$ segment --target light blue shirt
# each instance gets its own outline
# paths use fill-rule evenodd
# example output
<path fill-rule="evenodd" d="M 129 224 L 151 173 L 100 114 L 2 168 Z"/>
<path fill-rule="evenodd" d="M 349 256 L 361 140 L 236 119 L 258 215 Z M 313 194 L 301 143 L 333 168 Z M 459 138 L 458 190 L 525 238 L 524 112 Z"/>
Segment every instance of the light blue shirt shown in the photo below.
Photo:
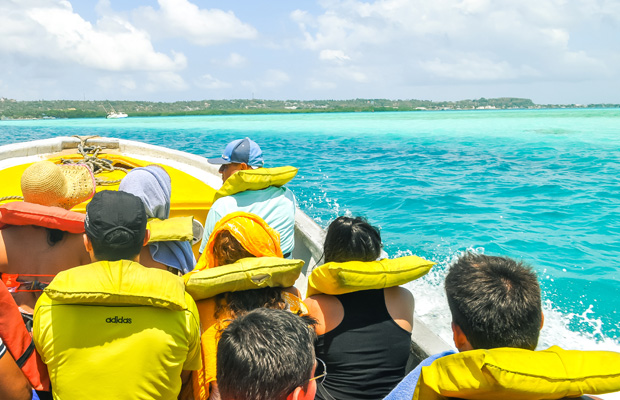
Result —
<path fill-rule="evenodd" d="M 452 349 L 444 352 L 429 356 L 428 358 L 424 360 L 401 381 L 383 400 L 412 400 L 421 372 L 422 367 L 430 365 L 436 360 L 443 357 L 455 353 Z"/>
<path fill-rule="evenodd" d="M 294 235 L 296 200 L 292 191 L 284 187 L 271 186 L 265 189 L 245 191 L 220 198 L 214 202 L 207 216 L 203 238 L 200 247 L 200 253 L 203 253 L 209 238 L 217 222 L 227 214 L 238 211 L 242 211 L 255 214 L 262 218 L 268 225 L 279 233 L 281 249 L 284 254 L 291 253 L 294 248 Z"/>

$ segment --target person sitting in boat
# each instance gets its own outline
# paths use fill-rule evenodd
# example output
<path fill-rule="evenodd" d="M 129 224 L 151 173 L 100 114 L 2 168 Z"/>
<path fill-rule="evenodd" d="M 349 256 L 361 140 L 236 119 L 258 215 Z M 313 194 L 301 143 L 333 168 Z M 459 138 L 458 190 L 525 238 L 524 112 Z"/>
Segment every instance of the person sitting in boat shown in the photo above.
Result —
<path fill-rule="evenodd" d="M 0 398 L 7 400 L 31 400 L 33 397 L 33 393 L 27 380 L 11 355 L 11 354 L 7 352 L 7 348 L 0 336 Z"/>
<path fill-rule="evenodd" d="M 192 294 L 197 302 L 202 330 L 203 370 L 193 376 L 200 393 L 194 393 L 197 399 L 219 399 L 216 381 L 216 360 L 217 344 L 219 335 L 229 322 L 257 308 L 285 309 L 295 313 L 302 313 L 306 311 L 300 298 L 300 292 L 292 286 L 300 273 L 303 262 L 299 260 L 289 260 L 283 259 L 278 233 L 257 215 L 244 212 L 237 212 L 227 215 L 217 222 L 202 257 L 207 261 L 204 267 L 197 266 L 195 270 L 185 276 L 187 291 Z M 282 272 L 283 278 L 288 284 L 259 285 L 252 283 L 251 272 L 258 268 L 262 268 L 265 278 L 276 279 L 275 268 L 291 265 L 289 270 Z M 202 288 L 212 289 L 232 287 L 235 291 L 219 292 L 215 295 L 200 295 Z M 216 275 L 213 281 L 200 279 L 208 273 L 216 274 L 221 271 L 222 276 Z M 228 275 L 233 280 L 238 276 L 237 281 L 228 282 L 228 287 L 223 282 Z"/>
<path fill-rule="evenodd" d="M 451 266 L 445 280 L 445 287 L 448 303 L 452 316 L 452 327 L 454 343 L 460 354 L 450 350 L 429 357 L 418 365 L 384 400 L 438 399 L 455 398 L 502 398 L 502 390 L 509 392 L 510 398 L 529 399 L 557 399 L 580 396 L 587 387 L 588 372 L 564 366 L 560 362 L 565 351 L 553 347 L 547 351 L 535 352 L 544 319 L 542 312 L 541 293 L 536 274 L 527 266 L 510 258 L 484 255 L 466 252 Z M 597 365 L 604 360 L 596 358 L 603 352 L 585 352 L 578 354 L 580 362 L 586 364 L 593 361 Z M 482 372 L 473 366 L 490 363 L 505 373 Z M 620 373 L 620 354 L 611 353 L 606 355 L 615 366 L 615 373 Z M 575 391 L 569 387 L 570 379 L 562 375 L 569 369 L 576 372 Z M 604 368 L 590 374 L 602 380 L 605 374 Z M 584 396 L 579 399 L 597 399 L 591 396 Z M 620 390 L 620 383 L 615 374 L 616 385 Z M 593 358 L 587 361 L 583 356 Z M 486 379 L 479 378 L 486 375 Z"/>
<path fill-rule="evenodd" d="M 361 290 L 339 295 L 318 294 L 308 297 L 305 301 L 311 316 L 318 320 L 316 331 L 318 338 L 316 345 L 316 355 L 325 361 L 329 373 L 323 383 L 318 385 L 317 398 L 322 400 L 369 399 L 379 399 L 386 395 L 404 376 L 410 348 L 414 306 L 413 296 L 407 289 L 396 286 L 383 289 Z M 382 246 L 379 230 L 359 217 L 354 218 L 342 216 L 332 221 L 328 228 L 324 245 L 325 262 L 374 261 L 380 257 Z"/>
<path fill-rule="evenodd" d="M 91 198 L 95 192 L 95 180 L 91 171 L 86 165 L 77 164 L 59 165 L 49 161 L 34 162 L 23 171 L 21 178 L 21 188 L 24 201 L 16 201 L 4 204 L 0 208 L 0 271 L 3 281 L 7 284 L 22 312 L 31 315 L 38 296 L 47 283 L 58 273 L 69 268 L 89 263 L 90 258 L 83 244 L 83 215 L 69 210 L 78 204 Z M 79 223 L 79 229 L 75 229 L 75 222 Z"/>
<path fill-rule="evenodd" d="M 26 387 L 35 390 L 32 394 L 33 398 L 39 398 L 36 391 L 40 391 L 44 399 L 52 398 L 49 389 L 49 378 L 47 369 L 34 348 L 34 343 L 31 335 L 24 324 L 24 320 L 8 288 L 0 280 L 0 340 L 4 342 L 3 347 L 9 351 L 0 361 L 0 380 L 7 379 L 0 383 L 0 398 L 14 398 L 19 393 L 24 396 L 22 388 Z M 24 377 L 27 381 L 23 382 Z"/>
<path fill-rule="evenodd" d="M 168 219 L 170 214 L 171 180 L 169 174 L 161 167 L 157 165 L 151 165 L 144 167 L 132 169 L 122 180 L 118 190 L 133 194 L 141 199 L 144 205 L 148 219 L 154 218 L 163 220 Z M 158 242 L 152 242 L 143 248 L 140 255 L 140 263 L 145 266 L 171 270 L 171 272 L 185 274 L 193 269 L 196 261 L 192 251 L 191 243 L 187 241 L 162 241 Z"/>
<path fill-rule="evenodd" d="M 139 264 L 139 253 L 149 237 L 145 208 L 140 198 L 128 193 L 102 190 L 93 197 L 86 211 L 84 244 L 92 259 L 93 263 L 60 272 L 41 295 L 35 307 L 33 336 L 37 349 L 50 372 L 52 391 L 55 398 L 66 399 L 105 398 L 110 399 L 169 399 L 178 397 L 183 383 L 188 381 L 192 370 L 200 370 L 200 330 L 195 302 L 185 291 L 183 279 L 163 270 L 145 267 Z"/>
<path fill-rule="evenodd" d="M 237 183 L 236 178 L 242 178 L 235 172 L 262 169 L 264 163 L 262 151 L 256 143 L 248 138 L 231 141 L 226 147 L 221 157 L 209 158 L 207 162 L 217 165 L 221 165 L 219 172 L 226 187 L 221 197 L 217 198 L 211 207 L 206 219 L 203 239 L 199 252 L 203 253 L 216 224 L 220 219 L 231 212 L 240 211 L 250 212 L 259 216 L 280 234 L 281 247 L 285 258 L 290 258 L 294 247 L 294 233 L 296 200 L 293 192 L 282 185 L 295 176 L 297 170 L 292 167 L 279 167 L 295 170 L 290 174 L 286 171 L 279 171 L 277 177 L 267 171 L 256 171 L 268 176 L 255 176 L 251 177 L 255 185 L 258 180 L 264 180 L 264 185 L 247 190 L 241 180 Z"/>
<path fill-rule="evenodd" d="M 316 381 L 325 377 L 315 375 L 317 366 L 314 351 L 315 334 L 313 328 L 315 321 L 308 317 L 301 317 L 282 310 L 259 308 L 237 318 L 222 332 L 217 351 L 217 379 L 222 400 L 314 400 L 316 389 Z"/>

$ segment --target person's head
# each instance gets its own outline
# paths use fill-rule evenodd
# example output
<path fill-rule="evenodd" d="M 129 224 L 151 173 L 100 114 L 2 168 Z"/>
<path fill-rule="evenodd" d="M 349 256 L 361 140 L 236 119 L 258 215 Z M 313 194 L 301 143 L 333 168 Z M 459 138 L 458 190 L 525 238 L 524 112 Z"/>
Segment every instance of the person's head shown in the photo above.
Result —
<path fill-rule="evenodd" d="M 231 264 L 243 258 L 256 257 L 282 257 L 279 241 L 279 235 L 266 222 L 256 215 L 243 212 L 237 212 L 228 215 L 217 223 L 206 248 L 205 256 L 210 264 L 215 267 Z M 287 306 L 282 297 L 283 287 L 264 287 L 258 289 L 223 293 L 216 296 L 216 309 L 215 314 L 218 319 L 224 310 L 230 317 L 235 318 L 257 308 L 266 308 L 283 309 Z"/>
<path fill-rule="evenodd" d="M 255 257 L 255 255 L 246 250 L 241 244 L 233 235 L 229 230 L 223 230 L 215 238 L 213 249 L 215 264 L 214 266 L 219 266 L 231 264 L 241 259 L 251 257 Z"/>
<path fill-rule="evenodd" d="M 316 381 L 312 379 L 315 368 L 314 342 L 316 338 L 313 325 L 317 322 L 309 317 L 300 317 L 287 311 L 270 309 L 257 309 L 236 319 L 222 332 L 217 351 L 217 382 L 222 400 L 264 400 L 313 399 L 316 392 Z"/>
<path fill-rule="evenodd" d="M 121 180 L 118 191 L 130 193 L 138 197 L 142 200 L 148 218 L 168 219 L 170 212 L 171 186 L 171 180 L 169 174 L 159 165 L 152 164 L 145 167 L 134 168 Z"/>
<path fill-rule="evenodd" d="M 324 244 L 324 252 L 325 262 L 369 261 L 377 260 L 381 253 L 382 244 L 379 230 L 368 223 L 364 218 L 360 217 L 350 218 L 352 217 L 341 216 L 332 221 L 328 228 Z"/>
<path fill-rule="evenodd" d="M 148 232 L 146 228 L 147 220 L 144 205 L 139 198 L 129 193 L 105 190 L 95 194 L 86 209 L 85 228 L 85 247 L 97 261 L 117 261 L 122 259 L 135 260 L 139 254 L 142 247 L 148 240 Z"/>
<path fill-rule="evenodd" d="M 261 168 L 264 164 L 261 148 L 255 142 L 246 137 L 245 139 L 234 140 L 227 145 L 221 157 L 209 158 L 207 162 L 217 165 L 221 165 L 219 171 L 222 175 L 223 183 L 237 171 L 243 170 Z"/>
<path fill-rule="evenodd" d="M 536 274 L 522 263 L 506 257 L 489 256 L 467 252 L 458 259 L 450 268 L 445 280 L 445 288 L 449 307 L 451 311 L 455 345 L 461 351 L 476 349 L 489 349 L 501 347 L 523 348 L 533 350 L 537 345 L 539 334 L 542 324 L 542 316 L 541 293 Z"/>
<path fill-rule="evenodd" d="M 199 270 L 229 264 L 246 257 L 283 257 L 280 245 L 280 239 L 279 234 L 257 215 L 239 211 L 228 214 L 217 222 L 196 268 Z"/>

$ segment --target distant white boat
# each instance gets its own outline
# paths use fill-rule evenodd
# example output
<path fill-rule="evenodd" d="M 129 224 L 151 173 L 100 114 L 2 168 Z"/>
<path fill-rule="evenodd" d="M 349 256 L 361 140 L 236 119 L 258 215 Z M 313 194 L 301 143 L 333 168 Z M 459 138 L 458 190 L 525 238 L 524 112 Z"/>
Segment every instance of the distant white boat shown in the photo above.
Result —
<path fill-rule="evenodd" d="M 109 119 L 113 119 L 124 118 L 128 117 L 128 114 L 122 112 L 110 111 L 112 112 L 108 112 L 106 118 Z"/>
<path fill-rule="evenodd" d="M 108 111 L 103 104 L 101 106 L 105 111 L 107 114 L 106 118 L 109 119 L 114 119 L 125 118 L 129 116 L 125 113 L 119 111 L 118 113 L 109 103 L 111 111 Z"/>

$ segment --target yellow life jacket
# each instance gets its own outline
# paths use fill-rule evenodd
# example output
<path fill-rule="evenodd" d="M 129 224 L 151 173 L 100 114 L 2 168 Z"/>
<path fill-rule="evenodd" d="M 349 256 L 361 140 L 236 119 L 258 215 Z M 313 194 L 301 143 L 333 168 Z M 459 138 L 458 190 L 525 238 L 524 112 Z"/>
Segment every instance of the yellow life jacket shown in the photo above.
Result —
<path fill-rule="evenodd" d="M 576 397 L 585 394 L 600 394 L 620 391 L 620 353 L 601 351 L 567 351 L 555 346 L 546 350 L 538 351 L 510 348 L 502 348 L 487 350 L 473 350 L 442 357 L 429 366 L 423 367 L 412 400 L 444 400 L 448 398 L 502 400 L 522 400 L 561 399 L 565 397 Z"/>
<path fill-rule="evenodd" d="M 49 369 L 54 398 L 89 398 L 96 392 L 99 398 L 125 398 L 129 395 L 134 398 L 175 398 L 181 389 L 181 373 L 185 370 L 199 370 L 201 366 L 199 317 L 195 302 L 185 291 L 183 280 L 164 270 L 148 268 L 131 261 L 124 260 L 112 262 L 99 262 L 63 271 L 55 278 L 37 301 L 34 314 L 33 335 L 37 349 Z"/>
<path fill-rule="evenodd" d="M 381 289 L 401 285 L 421 277 L 428 273 L 431 268 L 435 263 L 416 256 L 408 256 L 394 259 L 384 259 L 377 261 L 364 262 L 358 261 L 352 261 L 341 263 L 332 262 L 324 264 L 314 269 L 308 279 L 308 296 L 322 293 L 332 295 L 344 294 L 362 290 Z"/>
<path fill-rule="evenodd" d="M 260 190 L 272 186 L 283 186 L 294 178 L 298 172 L 297 168 L 290 166 L 284 166 L 272 168 L 262 168 L 237 171 L 225 181 L 221 188 L 215 193 L 213 202 L 220 198 L 248 190 Z"/>
<path fill-rule="evenodd" d="M 47 287 L 44 292 L 48 298 L 67 304 L 85 304 L 89 303 L 117 305 L 144 305 L 179 310 L 187 309 L 184 285 L 181 279 L 164 270 L 145 267 L 136 262 L 127 260 L 113 261 L 102 261 L 60 272 Z"/>
<path fill-rule="evenodd" d="M 202 332 L 201 339 L 201 351 L 203 368 L 193 373 L 194 396 L 201 400 L 207 400 L 210 392 L 210 384 L 216 380 L 217 345 L 220 333 L 228 324 L 231 316 L 226 309 L 216 318 L 216 302 L 214 296 L 221 293 L 257 289 L 268 287 L 292 287 L 301 272 L 301 268 L 305 263 L 301 260 L 293 260 L 274 257 L 259 257 L 257 258 L 246 258 L 229 265 L 220 266 L 191 273 L 184 276 L 186 280 L 186 289 L 197 302 Z M 296 313 L 307 314 L 307 310 L 301 299 L 284 291 L 283 297 L 290 311 Z"/>
<path fill-rule="evenodd" d="M 167 241 L 187 241 L 191 242 L 193 238 L 193 217 L 178 217 L 166 219 L 165 220 L 154 218 L 148 220 L 147 228 L 150 232 L 149 243 Z"/>
<path fill-rule="evenodd" d="M 196 300 L 207 299 L 221 293 L 257 289 L 265 287 L 292 287 L 300 274 L 304 264 L 303 260 L 295 260 L 273 257 L 261 257 L 255 258 L 251 257 L 239 260 L 232 264 L 192 272 L 185 275 L 187 292 Z"/>

